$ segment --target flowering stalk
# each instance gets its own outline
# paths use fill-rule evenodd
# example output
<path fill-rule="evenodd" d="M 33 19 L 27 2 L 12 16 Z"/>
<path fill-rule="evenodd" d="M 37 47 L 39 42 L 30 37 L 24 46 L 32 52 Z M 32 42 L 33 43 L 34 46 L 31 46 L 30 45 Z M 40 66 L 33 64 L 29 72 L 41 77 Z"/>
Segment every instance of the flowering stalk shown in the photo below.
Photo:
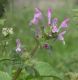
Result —
<path fill-rule="evenodd" d="M 63 21 L 62 22 L 60 26 L 61 27 L 58 27 L 57 22 L 58 22 L 58 18 L 54 18 L 53 21 L 51 17 L 52 17 L 52 12 L 51 8 L 48 8 L 47 15 L 48 23 L 48 27 L 47 25 L 43 27 L 45 28 L 43 29 L 42 30 L 42 35 L 41 36 L 43 37 L 39 37 L 41 38 L 39 39 L 44 38 L 46 42 L 46 40 L 57 38 L 55 39 L 62 41 L 63 44 L 65 44 L 64 38 L 64 34 L 67 32 L 63 30 L 63 29 L 68 27 L 69 18 L 67 18 Z M 38 25 L 40 18 L 41 20 L 41 16 L 43 19 L 43 16 L 39 8 L 36 8 L 36 15 L 35 13 L 37 20 L 38 18 L 38 24 L 37 22 L 38 26 L 36 27 L 39 27 L 39 23 Z M 61 28 L 62 30 L 62 32 L 60 32 L 60 30 Z M 39 16 L 39 14 L 40 14 L 40 15 Z M 39 35 L 39 34 L 38 33 L 38 35 Z"/>
<path fill-rule="evenodd" d="M 37 32 L 35 33 L 39 36 L 42 36 L 40 37 L 35 36 L 34 38 L 36 42 L 36 46 L 32 49 L 31 53 L 31 57 L 33 57 L 35 53 L 39 47 L 39 46 L 43 46 L 43 48 L 48 49 L 52 48 L 51 47 L 49 44 L 48 42 L 47 44 L 47 41 L 52 39 L 53 40 L 55 41 L 58 40 L 62 41 L 63 45 L 64 43 L 65 45 L 64 34 L 67 32 L 63 30 L 63 28 L 67 28 L 69 19 L 68 18 L 63 21 L 60 26 L 59 28 L 57 24 L 58 20 L 57 18 L 54 18 L 52 21 L 51 17 L 52 13 L 51 8 L 49 8 L 47 13 L 48 25 L 44 26 L 46 28 L 42 28 L 39 26 L 39 22 L 43 19 L 43 16 L 40 9 L 39 8 L 35 8 L 35 13 L 33 18 L 30 22 L 31 26 L 32 24 L 36 25 L 37 28 L 36 29 Z M 20 40 L 18 38 L 16 41 L 17 48 L 16 46 L 16 52 L 18 52 L 18 53 L 22 51 L 21 44 Z M 22 68 L 18 68 L 13 78 L 13 80 L 16 80 L 19 76 L 22 70 Z M 42 31 L 42 34 L 40 34 L 39 29 L 39 27 Z M 43 40 L 44 42 L 45 43 L 41 43 L 40 40 Z M 60 32 L 60 29 L 62 29 L 62 32 Z"/>

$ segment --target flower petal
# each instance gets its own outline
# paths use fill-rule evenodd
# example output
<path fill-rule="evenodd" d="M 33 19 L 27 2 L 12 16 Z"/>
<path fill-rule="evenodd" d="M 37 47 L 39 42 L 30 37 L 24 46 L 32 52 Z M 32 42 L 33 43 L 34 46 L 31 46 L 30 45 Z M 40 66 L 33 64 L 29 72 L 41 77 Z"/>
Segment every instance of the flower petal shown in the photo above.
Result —
<path fill-rule="evenodd" d="M 64 31 L 62 32 L 58 35 L 58 40 L 61 40 L 65 46 L 64 35 L 66 32 L 67 31 Z"/>
<path fill-rule="evenodd" d="M 68 18 L 66 19 L 62 22 L 60 26 L 63 28 L 69 27 L 68 26 L 69 19 Z"/>
<path fill-rule="evenodd" d="M 58 30 L 57 26 L 53 26 L 52 29 L 53 34 L 54 33 L 59 31 Z"/>
<path fill-rule="evenodd" d="M 35 13 L 33 18 L 30 23 L 30 25 L 33 24 L 37 25 L 38 24 L 41 19 L 42 21 L 43 16 L 42 18 L 42 14 L 39 8 L 35 8 Z"/>
<path fill-rule="evenodd" d="M 52 21 L 52 26 L 56 26 L 58 21 L 58 18 L 54 18 Z"/>
<path fill-rule="evenodd" d="M 48 15 L 48 24 L 51 25 L 51 16 L 52 12 L 51 8 L 49 8 L 47 13 Z"/>

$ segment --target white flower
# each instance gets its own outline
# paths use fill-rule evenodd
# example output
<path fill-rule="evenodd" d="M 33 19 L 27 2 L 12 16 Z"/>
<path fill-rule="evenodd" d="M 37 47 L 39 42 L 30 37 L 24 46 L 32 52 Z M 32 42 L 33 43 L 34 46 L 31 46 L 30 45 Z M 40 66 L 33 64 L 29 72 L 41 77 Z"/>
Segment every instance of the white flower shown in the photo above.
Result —
<path fill-rule="evenodd" d="M 2 33 L 5 37 L 6 36 L 9 34 L 13 34 L 13 28 L 2 28 Z"/>
<path fill-rule="evenodd" d="M 9 35 L 8 34 L 8 29 L 7 28 L 3 28 L 2 30 L 2 34 L 5 36 Z"/>
<path fill-rule="evenodd" d="M 16 52 L 21 52 L 21 48 L 19 47 L 17 47 L 16 50 Z"/>
<path fill-rule="evenodd" d="M 9 28 L 8 30 L 9 34 L 13 34 L 13 28 Z"/>
<path fill-rule="evenodd" d="M 22 51 L 20 39 L 16 39 L 16 52 L 18 53 Z"/>

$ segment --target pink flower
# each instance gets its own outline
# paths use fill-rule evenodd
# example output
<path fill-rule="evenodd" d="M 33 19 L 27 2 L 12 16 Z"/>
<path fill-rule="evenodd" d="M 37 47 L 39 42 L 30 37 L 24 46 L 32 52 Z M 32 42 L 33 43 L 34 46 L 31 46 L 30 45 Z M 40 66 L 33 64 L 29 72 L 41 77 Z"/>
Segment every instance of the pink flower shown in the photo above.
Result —
<path fill-rule="evenodd" d="M 64 28 L 68 27 L 68 25 L 69 19 L 67 18 L 61 23 L 60 27 Z"/>
<path fill-rule="evenodd" d="M 54 33 L 59 31 L 58 30 L 57 26 L 53 26 L 52 29 L 53 34 Z"/>
<path fill-rule="evenodd" d="M 58 35 L 58 39 L 62 41 L 65 46 L 64 35 L 66 32 L 67 31 L 65 31 L 62 32 Z"/>
<path fill-rule="evenodd" d="M 35 8 L 35 12 L 34 17 L 38 19 L 39 20 L 43 19 L 42 18 L 42 14 L 39 8 Z"/>
<path fill-rule="evenodd" d="M 43 16 L 42 18 L 42 14 L 39 8 L 35 8 L 35 13 L 33 18 L 30 23 L 30 25 L 33 24 L 37 25 L 38 24 L 41 19 L 42 21 Z"/>
<path fill-rule="evenodd" d="M 37 25 L 39 21 L 35 16 L 31 21 L 30 25 L 33 24 Z"/>
<path fill-rule="evenodd" d="M 21 48 L 21 43 L 19 39 L 16 39 L 16 52 L 21 52 L 22 51 Z"/>
<path fill-rule="evenodd" d="M 52 21 L 52 26 L 56 26 L 58 21 L 58 18 L 54 18 Z"/>
<path fill-rule="evenodd" d="M 49 7 L 48 11 L 47 15 L 48 13 L 48 25 L 51 25 L 51 17 L 52 11 Z"/>
<path fill-rule="evenodd" d="M 49 48 L 49 44 L 47 43 L 46 42 L 43 46 L 43 48 L 48 49 Z"/>

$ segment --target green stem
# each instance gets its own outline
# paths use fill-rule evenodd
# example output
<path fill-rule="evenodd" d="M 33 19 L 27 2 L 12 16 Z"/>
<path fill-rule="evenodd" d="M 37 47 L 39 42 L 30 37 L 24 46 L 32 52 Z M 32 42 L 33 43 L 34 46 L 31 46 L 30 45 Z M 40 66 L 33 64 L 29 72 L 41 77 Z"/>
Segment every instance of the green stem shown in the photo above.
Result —
<path fill-rule="evenodd" d="M 17 80 L 17 79 L 19 76 L 22 70 L 22 68 L 18 68 L 14 76 L 13 75 L 13 80 Z"/>
<path fill-rule="evenodd" d="M 28 80 L 29 80 L 37 78 L 46 78 L 44 77 L 51 78 L 52 77 L 59 80 L 63 80 L 62 79 L 56 76 L 51 75 L 47 76 L 43 75 L 44 76 L 39 75 L 41 76 L 29 76 L 25 79 Z"/>
<path fill-rule="evenodd" d="M 39 43 L 38 39 L 34 38 L 36 42 L 36 46 L 34 48 L 31 52 L 31 57 L 34 55 L 37 50 L 39 46 Z"/>
<path fill-rule="evenodd" d="M 17 59 L 12 59 L 6 58 L 8 59 L 0 59 L 0 62 L 7 61 L 15 61 Z"/>

